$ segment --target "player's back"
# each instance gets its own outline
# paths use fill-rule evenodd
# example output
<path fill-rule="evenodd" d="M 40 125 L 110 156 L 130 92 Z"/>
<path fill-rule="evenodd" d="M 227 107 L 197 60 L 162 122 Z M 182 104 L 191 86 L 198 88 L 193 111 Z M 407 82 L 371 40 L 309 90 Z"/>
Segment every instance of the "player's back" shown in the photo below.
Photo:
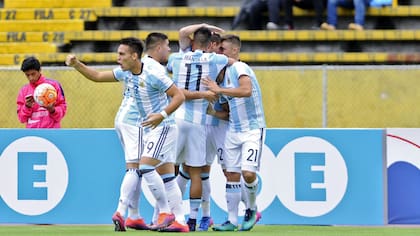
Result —
<path fill-rule="evenodd" d="M 196 50 L 192 52 L 180 53 L 174 53 L 169 57 L 168 66 L 168 70 L 172 72 L 173 79 L 178 88 L 188 90 L 193 92 L 196 91 L 204 91 L 209 90 L 200 82 L 204 78 L 209 77 L 213 80 L 215 80 L 218 74 L 228 62 L 228 58 L 226 56 L 214 53 L 206 53 L 200 50 Z M 205 117 L 208 104 L 208 101 L 204 99 L 196 99 L 192 100 L 186 100 L 183 104 L 177 111 L 175 115 L 177 117 L 194 123 L 205 124 Z"/>

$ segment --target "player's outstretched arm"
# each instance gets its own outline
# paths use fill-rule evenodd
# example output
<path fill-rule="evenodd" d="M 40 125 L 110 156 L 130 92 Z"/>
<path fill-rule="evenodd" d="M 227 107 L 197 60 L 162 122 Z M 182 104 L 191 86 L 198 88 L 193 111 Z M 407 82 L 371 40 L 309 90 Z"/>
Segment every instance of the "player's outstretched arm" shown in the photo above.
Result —
<path fill-rule="evenodd" d="M 84 63 L 80 62 L 74 54 L 69 54 L 66 59 L 65 63 L 66 65 L 74 68 L 83 75 L 90 80 L 97 82 L 114 82 L 116 81 L 114 75 L 112 71 L 98 71 L 85 65 Z"/>

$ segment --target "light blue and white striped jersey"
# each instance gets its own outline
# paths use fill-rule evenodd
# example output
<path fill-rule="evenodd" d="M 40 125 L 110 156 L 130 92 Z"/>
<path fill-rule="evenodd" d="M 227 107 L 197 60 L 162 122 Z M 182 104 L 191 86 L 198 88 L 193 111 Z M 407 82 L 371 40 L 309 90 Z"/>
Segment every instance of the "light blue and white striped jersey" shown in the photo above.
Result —
<path fill-rule="evenodd" d="M 125 84 L 124 98 L 117 115 L 117 119 L 119 119 L 126 123 L 129 123 L 133 121 L 135 116 L 137 115 L 136 125 L 140 127 L 140 124 L 149 114 L 161 112 L 169 103 L 169 99 L 166 92 L 174 83 L 168 75 L 164 66 L 152 58 L 146 55 L 142 59 L 143 67 L 140 75 L 134 75 L 129 71 L 123 71 L 119 68 L 114 69 L 114 74 L 118 81 L 119 80 L 127 81 Z M 175 124 L 173 116 L 169 116 L 168 118 L 164 119 L 160 125 Z"/>
<path fill-rule="evenodd" d="M 265 118 L 263 107 L 261 91 L 255 75 L 252 69 L 245 63 L 239 61 L 227 67 L 227 68 L 222 87 L 229 88 L 235 88 L 239 87 L 239 76 L 246 75 L 250 77 L 252 84 L 252 93 L 250 97 L 237 97 L 223 96 L 222 99 L 228 102 L 230 111 L 229 116 L 229 130 L 233 132 L 242 132 L 266 127 Z"/>
<path fill-rule="evenodd" d="M 168 70 L 172 72 L 172 76 L 175 83 L 180 89 L 186 89 L 190 91 L 204 91 L 209 90 L 201 83 L 201 79 L 205 78 L 208 76 L 215 81 L 218 74 L 228 62 L 228 58 L 224 55 L 213 53 L 206 53 L 200 50 L 195 50 L 194 52 L 178 53 L 174 53 L 170 55 L 167 66 Z M 193 123 L 205 125 L 206 123 L 206 112 L 208 104 L 208 101 L 204 99 L 194 99 L 192 100 L 187 100 L 175 111 L 175 117 Z"/>

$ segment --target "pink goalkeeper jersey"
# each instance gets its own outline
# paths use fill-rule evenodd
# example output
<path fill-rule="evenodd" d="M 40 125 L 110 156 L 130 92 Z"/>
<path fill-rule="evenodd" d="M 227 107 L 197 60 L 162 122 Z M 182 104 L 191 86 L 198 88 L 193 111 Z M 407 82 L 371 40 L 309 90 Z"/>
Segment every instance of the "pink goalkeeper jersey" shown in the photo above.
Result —
<path fill-rule="evenodd" d="M 67 105 L 65 99 L 64 93 L 61 86 L 59 82 L 51 79 L 47 78 L 42 74 L 38 81 L 34 84 L 27 84 L 22 87 L 19 92 L 17 99 L 17 112 L 18 118 L 21 123 L 26 123 L 26 128 L 61 128 L 60 122 L 66 113 L 67 109 Z M 57 91 L 57 99 L 55 105 L 55 113 L 49 113 L 47 109 L 35 103 L 32 108 L 25 107 L 25 97 L 29 95 L 33 95 L 35 90 L 36 86 L 43 83 L 48 83 L 52 85 Z"/>

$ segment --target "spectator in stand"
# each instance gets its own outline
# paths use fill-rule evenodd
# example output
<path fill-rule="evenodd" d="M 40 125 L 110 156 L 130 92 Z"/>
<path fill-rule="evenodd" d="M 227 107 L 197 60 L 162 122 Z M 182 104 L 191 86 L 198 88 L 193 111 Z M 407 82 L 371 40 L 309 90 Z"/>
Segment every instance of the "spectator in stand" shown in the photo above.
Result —
<path fill-rule="evenodd" d="M 283 2 L 283 6 L 285 13 L 285 27 L 282 28 L 289 29 L 294 29 L 293 10 L 293 6 L 295 6 L 299 8 L 307 10 L 312 10 L 312 8 L 315 12 L 315 20 L 314 24 L 313 29 L 319 29 L 321 25 L 324 21 L 323 17 L 323 13 L 327 2 L 327 0 L 284 0 Z M 267 30 L 280 28 L 276 25 L 270 25 L 271 29 L 267 26 Z"/>
<path fill-rule="evenodd" d="M 249 22 L 248 30 L 259 30 L 263 29 L 263 14 L 268 11 L 268 21 L 265 25 L 267 29 L 281 29 L 278 27 L 280 19 L 280 9 L 282 4 L 282 0 L 252 0 L 248 8 L 248 24 Z M 289 28 L 284 28 L 287 29 Z"/>
<path fill-rule="evenodd" d="M 188 6 L 188 0 L 172 0 L 172 5 L 175 6 Z"/>
<path fill-rule="evenodd" d="M 327 5 L 327 22 L 321 23 L 321 29 L 326 30 L 335 30 L 337 27 L 337 7 L 341 7 L 350 9 L 354 9 L 354 22 L 348 25 L 348 29 L 355 30 L 364 30 L 365 17 L 366 7 L 368 7 L 370 0 L 328 0 Z"/>

